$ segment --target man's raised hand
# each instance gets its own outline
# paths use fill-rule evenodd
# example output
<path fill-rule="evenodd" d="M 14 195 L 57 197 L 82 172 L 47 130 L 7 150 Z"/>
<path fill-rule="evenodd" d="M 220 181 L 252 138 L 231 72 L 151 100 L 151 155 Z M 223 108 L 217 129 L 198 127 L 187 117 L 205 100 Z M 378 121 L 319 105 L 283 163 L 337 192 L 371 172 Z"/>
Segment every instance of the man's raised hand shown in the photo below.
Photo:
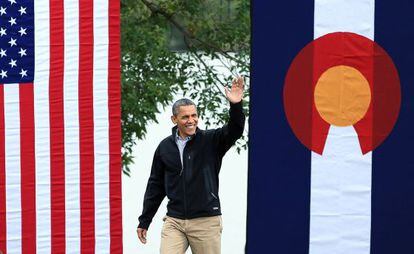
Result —
<path fill-rule="evenodd" d="M 234 104 L 239 102 L 242 100 L 244 92 L 244 78 L 242 77 L 238 77 L 234 79 L 232 83 L 231 89 L 230 89 L 226 87 L 225 90 L 226 96 L 229 101 Z"/>

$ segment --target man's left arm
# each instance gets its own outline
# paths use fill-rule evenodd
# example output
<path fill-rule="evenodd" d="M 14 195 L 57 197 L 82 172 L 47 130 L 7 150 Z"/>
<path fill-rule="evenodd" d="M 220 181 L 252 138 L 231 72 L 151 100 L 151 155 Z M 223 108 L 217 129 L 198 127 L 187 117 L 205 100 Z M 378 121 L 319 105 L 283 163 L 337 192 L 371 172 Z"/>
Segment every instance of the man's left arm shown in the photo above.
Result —
<path fill-rule="evenodd" d="M 220 155 L 224 155 L 237 140 L 242 136 L 244 128 L 245 122 L 245 116 L 243 112 L 242 101 L 243 96 L 244 92 L 244 82 L 242 77 L 238 77 L 238 78 L 234 80 L 232 84 L 231 89 L 225 88 L 226 96 L 230 103 L 230 109 L 229 113 L 230 115 L 229 122 L 221 128 L 217 130 L 217 135 Z"/>

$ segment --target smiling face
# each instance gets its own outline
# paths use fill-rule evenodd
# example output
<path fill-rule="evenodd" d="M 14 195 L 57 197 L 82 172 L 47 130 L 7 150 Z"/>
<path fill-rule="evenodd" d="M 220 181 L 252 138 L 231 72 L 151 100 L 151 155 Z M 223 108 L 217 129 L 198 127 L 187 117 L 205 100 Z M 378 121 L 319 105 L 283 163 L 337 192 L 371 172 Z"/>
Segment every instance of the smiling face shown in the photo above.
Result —
<path fill-rule="evenodd" d="M 180 106 L 177 115 L 173 115 L 171 118 L 172 122 L 177 125 L 179 131 L 179 135 L 183 138 L 194 135 L 196 131 L 196 129 L 198 122 L 198 116 L 196 108 L 194 105 L 189 105 L 187 106 Z"/>

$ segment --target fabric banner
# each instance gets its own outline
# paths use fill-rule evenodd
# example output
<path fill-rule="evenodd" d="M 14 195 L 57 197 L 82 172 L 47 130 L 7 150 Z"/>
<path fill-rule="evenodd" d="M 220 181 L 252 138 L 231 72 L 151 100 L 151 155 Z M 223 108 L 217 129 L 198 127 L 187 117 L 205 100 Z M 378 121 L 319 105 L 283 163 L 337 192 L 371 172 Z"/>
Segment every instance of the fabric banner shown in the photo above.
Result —
<path fill-rule="evenodd" d="M 364 254 L 414 253 L 414 245 L 411 237 L 414 233 L 414 198 L 414 158 L 410 153 L 410 143 L 414 138 L 410 127 L 414 122 L 413 88 L 414 80 L 411 69 L 414 54 L 410 43 L 414 38 L 414 21 L 411 11 L 414 5 L 406 1 L 384 1 L 366 0 L 334 1 L 313 0 L 315 1 L 254 2 L 252 12 L 252 51 L 251 108 L 250 127 L 247 241 L 246 253 L 323 254 L 327 253 Z"/>
<path fill-rule="evenodd" d="M 0 2 L 0 219 L 0 254 L 36 253 L 122 253 L 121 169 L 120 88 L 120 4 L 118 0 L 9 0 Z"/>

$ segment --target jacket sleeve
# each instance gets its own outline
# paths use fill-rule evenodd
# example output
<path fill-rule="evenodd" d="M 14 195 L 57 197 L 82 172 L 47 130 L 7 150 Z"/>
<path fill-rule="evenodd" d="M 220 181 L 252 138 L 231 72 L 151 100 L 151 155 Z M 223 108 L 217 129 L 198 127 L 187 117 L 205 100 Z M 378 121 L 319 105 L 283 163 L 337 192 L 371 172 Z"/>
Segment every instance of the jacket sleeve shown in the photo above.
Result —
<path fill-rule="evenodd" d="M 235 143 L 242 135 L 243 133 L 245 122 L 245 117 L 242 106 L 242 101 L 234 104 L 230 102 L 230 108 L 229 113 L 230 115 L 229 122 L 221 128 L 217 129 L 215 134 L 218 147 L 219 156 L 223 156 Z"/>
<path fill-rule="evenodd" d="M 159 155 L 159 146 L 154 155 L 151 171 L 146 190 L 144 197 L 143 210 L 142 214 L 139 218 L 139 228 L 147 229 L 152 221 L 153 218 L 165 196 L 166 196 L 164 184 L 164 167 Z"/>

